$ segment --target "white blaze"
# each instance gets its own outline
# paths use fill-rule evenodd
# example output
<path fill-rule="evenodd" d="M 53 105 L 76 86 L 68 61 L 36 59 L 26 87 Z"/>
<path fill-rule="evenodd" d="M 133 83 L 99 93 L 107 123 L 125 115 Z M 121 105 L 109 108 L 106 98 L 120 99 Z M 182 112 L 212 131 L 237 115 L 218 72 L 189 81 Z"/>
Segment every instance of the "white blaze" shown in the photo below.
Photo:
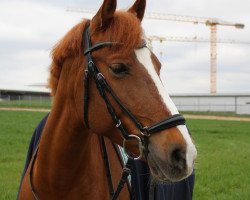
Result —
<path fill-rule="evenodd" d="M 135 50 L 135 53 L 139 62 L 143 65 L 154 82 L 156 87 L 158 90 L 159 94 L 161 97 L 163 102 L 166 106 L 166 108 L 170 111 L 172 115 L 177 114 L 179 113 L 175 105 L 169 96 L 169 95 L 163 85 L 154 67 L 151 57 L 151 53 L 149 49 L 147 47 Z M 187 147 L 186 158 L 188 169 L 190 173 L 192 172 L 193 162 L 196 157 L 197 153 L 196 149 L 193 143 L 189 134 L 186 126 L 184 125 L 179 125 L 177 127 L 181 133 L 186 143 Z"/>

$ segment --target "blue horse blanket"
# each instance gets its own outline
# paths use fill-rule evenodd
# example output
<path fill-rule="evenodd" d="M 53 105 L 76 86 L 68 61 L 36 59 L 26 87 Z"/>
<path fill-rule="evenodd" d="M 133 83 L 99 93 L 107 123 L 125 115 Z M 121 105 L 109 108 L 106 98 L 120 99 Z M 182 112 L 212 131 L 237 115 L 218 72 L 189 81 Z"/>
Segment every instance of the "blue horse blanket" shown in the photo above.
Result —
<path fill-rule="evenodd" d="M 132 195 L 131 200 L 148 200 L 152 198 L 152 192 L 153 194 L 153 200 L 191 200 L 193 195 L 194 183 L 195 178 L 194 173 L 186 179 L 182 180 L 182 181 L 170 184 L 156 184 L 150 191 L 150 182 L 149 169 L 146 163 L 141 161 L 133 161 L 131 165 L 132 165 L 131 174 L 131 183 Z M 20 187 L 27 169 L 33 154 L 38 144 L 46 122 L 48 117 L 48 113 L 41 121 L 35 130 L 31 139 L 27 155 L 24 169 L 22 175 L 20 185 Z"/>

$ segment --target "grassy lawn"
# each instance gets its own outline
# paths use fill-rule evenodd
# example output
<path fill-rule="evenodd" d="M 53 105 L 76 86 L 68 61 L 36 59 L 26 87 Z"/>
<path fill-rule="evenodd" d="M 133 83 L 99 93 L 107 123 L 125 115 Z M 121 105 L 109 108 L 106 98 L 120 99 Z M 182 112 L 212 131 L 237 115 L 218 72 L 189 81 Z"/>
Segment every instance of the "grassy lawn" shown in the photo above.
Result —
<path fill-rule="evenodd" d="M 204 120 L 187 120 L 198 149 L 198 157 L 196 167 L 196 182 L 194 194 L 194 200 L 216 199 L 221 200 L 249 199 L 250 195 L 250 186 L 249 182 L 250 172 L 250 162 L 249 158 L 250 152 L 250 122 L 244 122 L 220 121 Z M 20 111 L 0 111 L 0 199 L 15 199 L 21 174 L 23 168 L 28 145 L 32 132 L 45 113 L 28 112 Z"/>
<path fill-rule="evenodd" d="M 194 195 L 194 199 L 211 200 L 211 199 L 222 200 L 235 199 L 239 200 L 240 199 L 245 200 L 250 198 L 250 184 L 249 180 L 250 174 L 250 162 L 249 158 L 250 152 L 250 123 L 248 122 L 200 120 L 188 120 L 188 122 L 198 149 L 198 156 L 196 168 L 196 182 Z"/>
<path fill-rule="evenodd" d="M 0 101 L 0 107 L 10 107 L 27 108 L 49 108 L 47 109 L 51 108 L 51 100 L 29 100 L 31 101 L 27 100 L 19 100 L 21 101 L 16 100 L 12 100 L 10 101 Z"/>
<path fill-rule="evenodd" d="M 24 166 L 25 159 L 29 142 L 34 129 L 41 119 L 46 113 L 23 112 L 19 111 L 0 111 L 0 199 L 3 200 L 7 199 L 12 200 L 16 198 L 16 196 L 22 170 Z"/>

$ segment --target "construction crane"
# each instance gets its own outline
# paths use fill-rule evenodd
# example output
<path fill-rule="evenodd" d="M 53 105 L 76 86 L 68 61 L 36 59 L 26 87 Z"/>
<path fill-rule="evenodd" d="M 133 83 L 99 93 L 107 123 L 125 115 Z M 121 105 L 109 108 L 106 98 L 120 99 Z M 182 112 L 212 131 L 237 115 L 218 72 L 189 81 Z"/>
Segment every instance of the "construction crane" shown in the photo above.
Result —
<path fill-rule="evenodd" d="M 153 42 L 155 41 L 157 41 L 161 43 L 168 41 L 166 42 L 179 42 L 196 43 L 210 43 L 210 39 L 206 38 L 198 37 L 197 36 L 193 37 L 189 37 L 171 36 L 164 37 L 153 35 L 149 35 L 151 36 L 146 36 L 147 44 L 148 47 L 152 50 L 153 50 Z M 221 39 L 217 40 L 217 43 L 232 44 L 250 45 L 250 40 L 249 42 L 245 41 L 240 41 L 229 39 Z M 163 52 L 160 52 L 161 57 L 163 54 Z"/>
<path fill-rule="evenodd" d="M 244 24 L 238 23 L 233 23 L 218 19 L 214 18 L 199 17 L 182 15 L 170 14 L 161 13 L 153 12 L 147 12 L 144 17 L 148 19 L 159 20 L 175 21 L 180 22 L 187 22 L 197 24 L 205 24 L 205 25 L 210 27 L 210 93 L 212 94 L 216 94 L 217 90 L 217 37 L 217 27 L 218 25 L 223 26 L 230 26 L 234 27 L 238 29 L 242 29 L 244 28 Z M 97 13 L 93 10 L 89 10 L 80 8 L 67 8 L 67 11 L 74 12 L 79 12 L 93 15 L 91 14 Z"/>
<path fill-rule="evenodd" d="M 173 36 L 168 36 L 164 37 L 153 35 L 148 35 L 150 36 L 146 36 L 146 40 L 147 39 L 150 46 L 152 46 L 152 42 L 155 41 L 159 41 L 161 43 L 165 41 L 176 42 L 189 42 L 206 43 L 210 43 L 210 39 L 206 38 L 198 37 L 197 36 L 193 37 L 189 37 Z M 216 41 L 218 42 L 217 43 L 234 44 L 243 44 L 250 45 L 250 40 L 249 42 L 245 41 L 241 41 L 230 39 L 220 39 Z"/>

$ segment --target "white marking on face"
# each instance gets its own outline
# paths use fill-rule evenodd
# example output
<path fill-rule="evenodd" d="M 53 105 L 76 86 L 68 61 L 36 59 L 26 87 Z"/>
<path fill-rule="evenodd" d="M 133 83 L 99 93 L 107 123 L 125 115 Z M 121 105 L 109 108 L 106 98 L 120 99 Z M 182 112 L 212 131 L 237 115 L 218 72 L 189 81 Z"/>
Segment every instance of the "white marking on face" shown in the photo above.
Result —
<path fill-rule="evenodd" d="M 169 96 L 169 95 L 163 85 L 158 74 L 157 74 L 152 61 L 151 54 L 150 50 L 148 48 L 144 47 L 145 48 L 137 49 L 136 48 L 135 53 L 138 60 L 145 68 L 153 81 L 155 85 L 158 90 L 159 94 L 161 97 L 163 102 L 168 110 L 170 111 L 171 115 L 177 114 L 179 113 L 175 105 Z M 182 135 L 185 141 L 187 146 L 186 157 L 187 165 L 188 169 L 188 173 L 191 173 L 193 168 L 193 162 L 197 155 L 197 151 L 193 143 L 189 134 L 186 126 L 184 125 L 180 125 L 176 127 L 178 128 L 178 129 Z"/>

